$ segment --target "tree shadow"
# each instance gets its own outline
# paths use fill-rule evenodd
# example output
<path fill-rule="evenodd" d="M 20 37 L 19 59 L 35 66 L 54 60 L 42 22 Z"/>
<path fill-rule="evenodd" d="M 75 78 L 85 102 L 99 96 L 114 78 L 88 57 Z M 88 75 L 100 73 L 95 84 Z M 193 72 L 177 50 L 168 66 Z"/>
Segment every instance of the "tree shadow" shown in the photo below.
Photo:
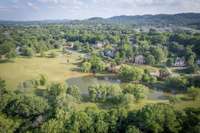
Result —
<path fill-rule="evenodd" d="M 77 68 L 72 68 L 69 70 L 76 72 L 82 72 L 80 67 L 75 67 Z"/>
<path fill-rule="evenodd" d="M 47 92 L 48 91 L 44 89 L 40 89 L 38 88 L 34 90 L 35 95 L 39 96 L 40 97 L 46 97 Z"/>
<path fill-rule="evenodd" d="M 6 59 L 4 60 L 0 60 L 0 64 L 7 63 L 14 63 L 16 61 L 12 60 Z"/>

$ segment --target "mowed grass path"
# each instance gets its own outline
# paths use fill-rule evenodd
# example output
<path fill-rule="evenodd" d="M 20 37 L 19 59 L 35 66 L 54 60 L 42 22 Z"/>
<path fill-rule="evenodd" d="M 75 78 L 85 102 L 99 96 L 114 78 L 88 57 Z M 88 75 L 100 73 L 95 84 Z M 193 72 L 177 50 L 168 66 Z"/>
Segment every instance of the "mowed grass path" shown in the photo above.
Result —
<path fill-rule="evenodd" d="M 74 77 L 79 77 L 88 75 L 89 74 L 80 73 L 72 70 L 74 70 L 78 68 L 77 63 L 81 62 L 80 61 L 80 54 L 78 53 L 73 53 L 72 55 L 68 56 L 61 54 L 61 52 L 57 51 L 58 55 L 56 58 L 38 57 L 27 58 L 23 57 L 19 57 L 13 60 L 13 62 L 0 63 L 0 78 L 4 79 L 5 80 L 8 87 L 9 88 L 16 88 L 20 82 L 37 78 L 41 74 L 48 76 L 48 80 L 51 81 L 64 82 L 66 79 Z M 67 63 L 67 58 L 69 61 L 69 63 Z"/>

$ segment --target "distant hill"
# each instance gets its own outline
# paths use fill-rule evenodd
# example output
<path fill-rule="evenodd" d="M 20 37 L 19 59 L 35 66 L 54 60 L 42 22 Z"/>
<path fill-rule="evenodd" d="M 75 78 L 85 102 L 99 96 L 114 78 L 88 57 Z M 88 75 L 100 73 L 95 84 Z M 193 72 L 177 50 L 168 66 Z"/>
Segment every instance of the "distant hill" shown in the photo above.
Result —
<path fill-rule="evenodd" d="M 181 13 L 179 14 L 172 14 L 174 15 L 168 14 L 149 15 L 144 15 L 128 16 L 124 15 L 120 16 L 116 16 L 108 18 L 95 17 L 83 20 L 52 20 L 34 21 L 0 21 L 0 24 L 42 24 L 61 23 L 66 23 L 64 24 L 73 23 L 113 23 L 126 24 L 145 25 L 183 25 L 181 26 L 190 25 L 199 25 L 200 23 L 200 13 Z"/>
<path fill-rule="evenodd" d="M 70 20 L 65 19 L 61 20 L 43 20 L 29 21 L 14 21 L 4 20 L 0 20 L 0 24 L 7 25 L 38 25 L 42 24 L 40 25 L 45 24 L 50 24 L 65 23 L 72 21 Z"/>
<path fill-rule="evenodd" d="M 158 24 L 171 25 L 169 24 L 176 25 L 187 25 L 191 24 L 200 23 L 200 13 L 182 13 L 180 14 L 169 15 L 167 14 L 152 15 L 148 15 L 126 16 L 116 16 L 106 19 L 106 21 L 108 21 L 116 23 L 129 23 L 139 25 L 149 24 L 151 25 Z"/>

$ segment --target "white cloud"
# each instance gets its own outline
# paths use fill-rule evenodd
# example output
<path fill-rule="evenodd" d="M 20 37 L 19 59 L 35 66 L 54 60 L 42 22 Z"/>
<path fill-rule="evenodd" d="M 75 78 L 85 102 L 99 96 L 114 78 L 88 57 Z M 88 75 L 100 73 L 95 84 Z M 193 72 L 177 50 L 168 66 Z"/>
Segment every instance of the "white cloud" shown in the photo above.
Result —
<path fill-rule="evenodd" d="M 28 16 L 28 18 L 34 17 L 34 19 L 42 19 L 47 18 L 51 19 L 60 18 L 76 19 L 92 17 L 108 17 L 118 15 L 127 15 L 150 14 L 170 13 L 191 12 L 200 12 L 200 0 L 4 0 L 0 0 L 0 17 L 3 16 L 14 16 L 11 14 L 1 13 L 1 11 L 11 10 L 20 16 Z M 36 15 L 31 17 L 31 14 Z M 39 12 L 35 12 L 36 9 Z"/>
<path fill-rule="evenodd" d="M 39 9 L 36 5 L 31 2 L 27 2 L 27 5 L 32 8 L 32 9 L 37 10 Z"/>

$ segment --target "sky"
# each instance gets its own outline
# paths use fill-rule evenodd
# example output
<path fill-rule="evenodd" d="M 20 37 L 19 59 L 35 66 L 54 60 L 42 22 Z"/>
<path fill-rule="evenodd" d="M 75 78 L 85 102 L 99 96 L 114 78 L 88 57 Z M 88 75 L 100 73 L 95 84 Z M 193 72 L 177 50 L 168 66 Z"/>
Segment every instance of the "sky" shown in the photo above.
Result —
<path fill-rule="evenodd" d="M 200 13 L 200 0 L 0 0 L 0 20 L 43 20 L 66 19 L 84 19 L 92 17 L 103 17 L 105 18 L 113 16 L 126 15 L 132 15 L 155 14 L 171 14 L 187 12 L 196 12 Z"/>

